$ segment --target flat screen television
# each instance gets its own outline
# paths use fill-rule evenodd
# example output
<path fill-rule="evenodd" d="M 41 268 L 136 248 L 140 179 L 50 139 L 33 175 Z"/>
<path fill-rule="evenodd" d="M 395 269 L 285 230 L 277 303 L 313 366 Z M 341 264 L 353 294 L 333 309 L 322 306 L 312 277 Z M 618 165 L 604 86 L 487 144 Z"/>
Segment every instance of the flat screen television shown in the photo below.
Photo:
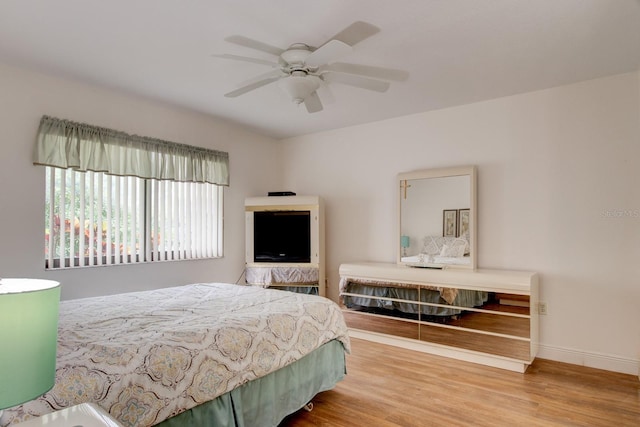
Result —
<path fill-rule="evenodd" d="M 310 211 L 255 211 L 253 227 L 254 249 L 254 262 L 291 263 L 311 263 Z"/>

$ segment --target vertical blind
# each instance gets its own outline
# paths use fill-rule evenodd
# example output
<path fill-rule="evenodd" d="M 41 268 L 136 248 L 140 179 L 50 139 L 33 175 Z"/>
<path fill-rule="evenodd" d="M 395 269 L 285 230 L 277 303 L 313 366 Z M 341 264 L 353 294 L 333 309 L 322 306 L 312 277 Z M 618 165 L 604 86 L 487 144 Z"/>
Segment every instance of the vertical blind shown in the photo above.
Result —
<path fill-rule="evenodd" d="M 161 171 L 162 179 L 149 175 L 149 169 L 137 176 L 122 176 L 111 173 L 116 169 L 109 169 L 110 163 L 100 156 L 102 166 L 94 167 L 97 163 L 90 160 L 75 162 L 68 159 L 79 159 L 73 153 L 87 150 L 86 145 L 93 146 L 89 151 L 101 151 L 107 138 L 96 138 L 95 129 L 89 126 L 43 117 L 38 138 L 35 164 L 46 164 L 44 159 L 56 159 L 46 166 L 45 259 L 46 268 L 59 268 L 217 257 L 223 254 L 222 214 L 223 210 L 223 184 L 210 183 L 210 178 L 220 174 L 211 172 L 218 162 L 222 162 L 222 183 L 228 182 L 228 155 L 213 150 L 205 163 L 186 172 L 190 168 L 173 168 L 173 172 Z M 178 143 L 179 150 L 171 155 L 177 159 L 189 150 Z M 182 159 L 177 164 L 195 165 L 198 161 Z M 153 149 L 148 160 L 153 163 L 158 160 Z M 198 159 L 202 159 L 203 151 L 196 148 L 199 153 Z M 127 151 L 120 147 L 117 152 L 121 154 Z M 52 155 L 53 150 L 66 155 Z M 150 147 L 148 139 L 143 146 Z M 126 161 L 131 167 L 135 162 Z"/>
<path fill-rule="evenodd" d="M 48 209 L 46 221 L 46 268 L 60 268 L 218 257 L 222 255 L 222 230 L 223 194 L 222 187 L 209 184 L 141 179 L 136 177 L 123 177 L 107 175 L 103 173 L 79 172 L 73 170 L 47 167 L 46 176 L 47 193 L 46 202 Z"/>

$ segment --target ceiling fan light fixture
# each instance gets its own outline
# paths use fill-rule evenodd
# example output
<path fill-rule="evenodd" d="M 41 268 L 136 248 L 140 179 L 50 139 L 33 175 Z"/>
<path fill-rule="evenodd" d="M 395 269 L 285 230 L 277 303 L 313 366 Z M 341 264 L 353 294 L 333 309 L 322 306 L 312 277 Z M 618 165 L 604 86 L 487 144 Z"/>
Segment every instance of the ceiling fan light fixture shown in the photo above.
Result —
<path fill-rule="evenodd" d="M 289 76 L 278 81 L 278 85 L 289 95 L 294 103 L 299 104 L 303 103 L 308 96 L 317 90 L 320 85 L 320 80 L 314 76 L 309 76 L 305 73 L 297 74 L 295 72 Z"/>

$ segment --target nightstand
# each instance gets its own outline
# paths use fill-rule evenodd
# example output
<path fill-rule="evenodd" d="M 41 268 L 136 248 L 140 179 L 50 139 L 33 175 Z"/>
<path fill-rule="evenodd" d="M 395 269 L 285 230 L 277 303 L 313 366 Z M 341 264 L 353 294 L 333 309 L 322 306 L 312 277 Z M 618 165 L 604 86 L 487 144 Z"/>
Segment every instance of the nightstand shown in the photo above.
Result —
<path fill-rule="evenodd" d="M 97 405 L 90 403 L 85 403 L 70 407 L 62 410 L 44 415 L 15 425 L 19 427 L 115 427 L 122 427 L 122 425 L 115 420 L 105 411 Z"/>

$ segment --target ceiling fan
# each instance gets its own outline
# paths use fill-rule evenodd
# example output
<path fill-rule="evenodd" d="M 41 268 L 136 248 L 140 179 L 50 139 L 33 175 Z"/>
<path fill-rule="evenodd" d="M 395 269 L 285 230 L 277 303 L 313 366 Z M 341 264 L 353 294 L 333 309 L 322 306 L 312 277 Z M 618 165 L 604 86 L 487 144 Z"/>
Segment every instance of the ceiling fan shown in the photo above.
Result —
<path fill-rule="evenodd" d="M 395 69 L 339 62 L 334 62 L 352 51 L 353 46 L 379 32 L 379 27 L 358 20 L 347 27 L 319 47 L 315 47 L 302 43 L 295 43 L 284 49 L 242 36 L 236 35 L 224 38 L 229 42 L 276 56 L 277 60 L 271 60 L 228 54 L 216 54 L 212 56 L 233 60 L 249 62 L 269 66 L 273 69 L 248 81 L 241 87 L 225 94 L 226 97 L 236 97 L 271 83 L 276 82 L 287 92 L 296 104 L 304 104 L 309 113 L 321 111 L 323 106 L 316 90 L 325 84 L 338 83 L 384 93 L 390 86 L 389 81 L 405 81 L 408 77 L 408 72 Z"/>

